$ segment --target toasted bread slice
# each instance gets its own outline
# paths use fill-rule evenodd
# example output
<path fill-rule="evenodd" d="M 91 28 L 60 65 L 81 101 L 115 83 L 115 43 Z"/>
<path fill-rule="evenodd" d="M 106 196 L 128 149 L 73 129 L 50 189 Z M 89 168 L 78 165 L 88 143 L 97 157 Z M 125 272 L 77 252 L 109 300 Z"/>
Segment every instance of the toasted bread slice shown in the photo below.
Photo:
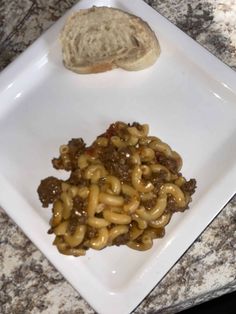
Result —
<path fill-rule="evenodd" d="M 119 67 L 131 71 L 135 71 L 144 69 L 154 64 L 160 53 L 160 47 L 154 32 L 151 29 L 148 24 L 138 17 L 130 14 L 118 9 L 107 7 L 91 7 L 93 8 L 81 10 L 72 14 L 68 19 L 62 31 L 60 36 L 62 47 L 63 60 L 65 67 L 77 73 L 85 74 L 103 72 Z"/>

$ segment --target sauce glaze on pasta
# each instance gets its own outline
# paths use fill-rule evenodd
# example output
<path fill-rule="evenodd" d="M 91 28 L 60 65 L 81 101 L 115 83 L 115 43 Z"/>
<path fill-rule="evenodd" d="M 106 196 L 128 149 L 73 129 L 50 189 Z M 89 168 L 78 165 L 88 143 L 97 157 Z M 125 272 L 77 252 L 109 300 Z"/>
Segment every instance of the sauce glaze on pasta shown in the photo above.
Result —
<path fill-rule="evenodd" d="M 49 177 L 41 181 L 38 190 L 39 197 L 44 208 L 52 204 L 52 215 L 49 232 L 55 234 L 55 239 L 53 243 L 62 254 L 80 256 L 85 254 L 89 248 L 99 250 L 112 245 L 126 245 L 133 249 L 141 251 L 150 249 L 153 245 L 153 239 L 164 237 L 165 227 L 169 222 L 173 213 L 187 209 L 196 187 L 196 179 L 186 180 L 180 172 L 182 165 L 182 158 L 166 144 L 156 137 L 148 135 L 149 129 L 147 124 L 142 125 L 138 123 L 128 124 L 121 122 L 117 122 L 110 125 L 106 132 L 98 137 L 91 146 L 87 147 L 82 139 L 73 139 L 60 147 L 60 156 L 52 160 L 54 168 L 70 171 L 69 179 L 64 181 L 53 177 Z"/>

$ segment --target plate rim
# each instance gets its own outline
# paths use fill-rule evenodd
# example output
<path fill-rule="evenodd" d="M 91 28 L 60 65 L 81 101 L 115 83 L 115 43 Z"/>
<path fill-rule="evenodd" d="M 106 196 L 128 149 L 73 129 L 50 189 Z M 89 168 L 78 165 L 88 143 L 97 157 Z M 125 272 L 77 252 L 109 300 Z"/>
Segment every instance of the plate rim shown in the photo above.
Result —
<path fill-rule="evenodd" d="M 76 4 L 41 36 L 14 61 L 10 65 L 6 67 L 0 75 L 0 95 L 8 90 L 8 86 L 12 81 L 17 82 L 20 74 L 17 76 L 14 75 L 15 71 L 21 72 L 25 64 L 32 52 L 36 50 L 38 54 L 33 54 L 34 58 L 27 62 L 27 68 L 30 70 L 37 70 L 35 63 L 39 56 L 47 54 L 47 49 L 43 43 L 43 38 L 47 37 L 55 39 L 55 34 L 60 26 L 68 15 L 74 10 L 83 6 L 89 7 L 94 3 L 103 5 L 118 6 L 121 4 L 131 9 L 142 7 L 143 13 L 152 15 L 152 20 L 158 16 L 167 27 L 166 32 L 170 32 L 169 29 L 176 34 L 176 38 L 182 38 L 185 44 L 181 47 L 185 49 L 187 45 L 187 52 L 189 55 L 189 49 L 196 49 L 195 53 L 189 57 L 195 58 L 198 57 L 196 62 L 200 67 L 204 67 L 208 64 L 208 73 L 227 86 L 223 86 L 232 91 L 236 88 L 236 82 L 231 81 L 231 77 L 235 76 L 235 72 L 208 51 L 193 40 L 187 35 L 172 24 L 151 7 L 141 0 L 136 0 L 128 3 L 123 0 L 107 0 L 97 1 L 83 0 Z M 32 235 L 22 223 L 12 209 L 19 204 L 24 205 L 29 212 L 31 207 L 19 193 L 13 189 L 11 185 L 0 173 L 0 185 L 4 192 L 0 196 L 0 201 L 9 216 L 21 227 L 24 232 L 63 275 L 79 292 L 84 299 L 88 300 L 90 305 L 100 313 L 110 313 L 111 310 L 114 310 L 114 306 L 119 307 L 119 313 L 127 313 L 135 308 L 145 297 L 156 284 L 160 281 L 170 268 L 169 267 L 157 282 L 150 288 L 150 284 L 146 287 L 141 286 L 146 290 L 138 291 L 140 301 L 124 302 L 124 298 L 130 292 L 126 289 L 120 294 L 110 291 L 103 295 L 102 290 L 98 291 L 98 299 L 106 301 L 106 308 L 104 311 L 104 303 L 100 301 L 103 304 L 98 304 L 88 299 L 87 292 L 78 288 L 77 283 L 71 275 L 65 274 L 64 268 L 67 262 L 63 263 L 57 261 L 58 259 L 54 250 L 49 250 L 47 245 L 42 246 L 41 240 L 37 239 L 38 234 Z M 232 175 L 236 174 L 236 165 L 234 165 L 233 171 L 222 178 L 217 186 L 211 189 L 211 193 L 221 195 L 221 187 L 226 184 L 232 185 L 236 183 Z M 209 213 L 207 226 L 221 210 L 225 203 L 224 199 L 227 198 L 229 200 L 235 192 L 229 192 L 222 199 L 220 209 L 213 214 Z M 186 251 L 200 233 L 196 230 L 196 236 L 193 240 L 185 242 Z M 4 196 L 9 194 L 9 190 L 14 197 L 10 199 L 6 200 Z M 206 204 L 204 196 L 200 201 L 200 203 Z M 108 296 L 111 300 L 110 304 L 107 300 Z M 38 216 L 37 224 L 41 223 Z M 0 109 L 0 118 L 3 111 Z M 144 295 L 141 299 L 139 295 Z M 198 58 L 203 60 L 199 62 Z M 215 77 L 215 72 L 218 75 Z"/>

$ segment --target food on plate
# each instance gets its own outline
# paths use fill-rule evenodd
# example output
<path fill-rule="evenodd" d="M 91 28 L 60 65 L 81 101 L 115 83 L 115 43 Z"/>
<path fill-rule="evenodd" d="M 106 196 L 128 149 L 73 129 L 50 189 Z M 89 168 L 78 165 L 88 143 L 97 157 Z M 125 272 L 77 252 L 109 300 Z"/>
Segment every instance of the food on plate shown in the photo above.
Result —
<path fill-rule="evenodd" d="M 175 212 L 182 212 L 187 209 L 196 187 L 196 179 L 186 180 L 180 172 L 182 165 L 182 160 L 179 154 L 171 149 L 169 145 L 154 136 L 149 135 L 149 127 L 146 123 L 142 125 L 136 122 L 129 124 L 119 121 L 110 125 L 106 132 L 98 136 L 90 146 L 86 146 L 82 138 L 72 139 L 67 144 L 60 147 L 60 156 L 52 160 L 53 168 L 60 170 L 65 170 L 69 172 L 68 180 L 63 180 L 51 177 L 42 180 L 38 188 L 39 198 L 44 208 L 52 204 L 52 217 L 50 223 L 49 233 L 55 235 L 54 244 L 62 254 L 78 256 L 85 255 L 88 249 L 101 250 L 108 246 L 117 245 L 125 245 L 132 249 L 143 251 L 150 249 L 153 245 L 153 240 L 164 236 L 166 226 Z"/>
<path fill-rule="evenodd" d="M 95 73 L 111 70 L 118 67 L 130 71 L 135 71 L 144 69 L 154 64 L 160 54 L 160 46 L 155 34 L 147 23 L 140 18 L 118 9 L 110 7 L 93 7 L 88 9 L 83 9 L 72 14 L 67 20 L 61 32 L 60 38 L 62 47 L 63 60 L 65 67 L 74 72 L 82 74 Z"/>

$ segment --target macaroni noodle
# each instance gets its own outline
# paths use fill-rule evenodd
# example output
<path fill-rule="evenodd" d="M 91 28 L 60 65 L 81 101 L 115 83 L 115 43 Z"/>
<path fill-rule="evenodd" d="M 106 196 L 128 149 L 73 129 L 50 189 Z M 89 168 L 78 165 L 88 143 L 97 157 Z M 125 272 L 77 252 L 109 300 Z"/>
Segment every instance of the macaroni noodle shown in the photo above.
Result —
<path fill-rule="evenodd" d="M 146 124 L 142 125 L 136 122 L 132 124 L 126 124 L 122 122 L 116 122 L 109 127 L 105 133 L 101 135 L 87 148 L 82 139 L 73 139 L 66 145 L 61 145 L 59 151 L 61 156 L 53 159 L 53 166 L 57 169 L 63 169 L 70 172 L 69 178 L 63 181 L 53 177 L 49 177 L 41 181 L 38 190 L 39 197 L 44 207 L 52 203 L 52 213 L 50 233 L 55 235 L 54 244 L 60 253 L 67 255 L 80 256 L 85 255 L 88 249 L 101 250 L 108 246 L 117 245 L 125 245 L 140 252 L 152 248 L 154 239 L 163 237 L 165 233 L 165 227 L 175 212 L 181 212 L 187 209 L 196 187 L 196 182 L 193 178 L 188 181 L 181 175 L 182 160 L 178 153 L 172 150 L 170 146 L 156 137 L 147 135 L 150 127 Z"/>

